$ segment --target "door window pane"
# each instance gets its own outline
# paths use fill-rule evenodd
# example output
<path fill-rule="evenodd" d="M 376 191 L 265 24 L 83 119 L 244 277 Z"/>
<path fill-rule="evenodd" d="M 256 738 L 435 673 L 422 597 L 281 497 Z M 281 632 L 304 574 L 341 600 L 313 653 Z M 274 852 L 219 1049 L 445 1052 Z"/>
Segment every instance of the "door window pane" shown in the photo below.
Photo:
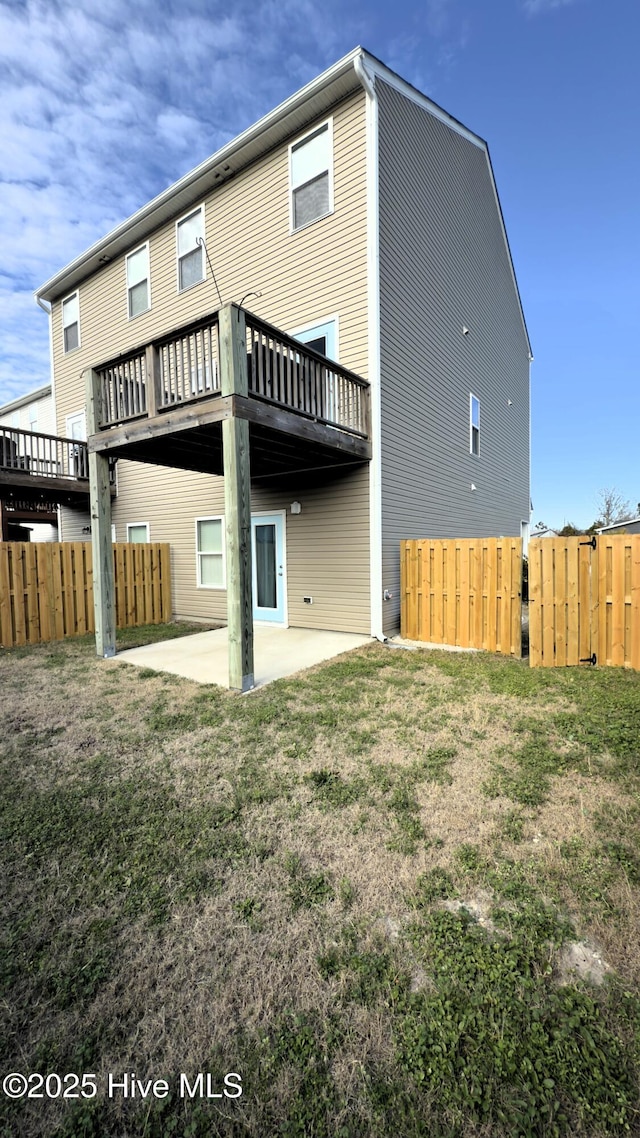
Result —
<path fill-rule="evenodd" d="M 274 524 L 255 525 L 255 550 L 257 594 L 257 607 L 277 609 L 276 554 L 276 528 Z"/>

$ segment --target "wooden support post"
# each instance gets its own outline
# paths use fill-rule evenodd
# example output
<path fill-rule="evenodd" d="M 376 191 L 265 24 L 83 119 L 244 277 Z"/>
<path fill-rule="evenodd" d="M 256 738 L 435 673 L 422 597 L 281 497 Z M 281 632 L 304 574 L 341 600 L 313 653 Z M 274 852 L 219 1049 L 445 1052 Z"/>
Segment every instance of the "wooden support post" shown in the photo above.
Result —
<path fill-rule="evenodd" d="M 146 409 L 149 417 L 155 417 L 161 404 L 161 395 L 160 388 L 161 382 L 160 355 L 159 350 L 155 345 L 151 344 L 146 347 Z"/>
<path fill-rule="evenodd" d="M 4 501 L 0 500 L 0 541 L 4 542 L 8 541 L 8 519 L 6 507 Z"/>
<path fill-rule="evenodd" d="M 115 641 L 116 632 L 114 570 L 111 531 L 111 505 L 108 455 L 99 453 L 89 453 L 89 473 L 90 507 L 93 565 L 93 588 L 95 623 L 96 654 L 101 657 L 113 657 L 116 653 Z M 86 395 L 86 416 L 88 438 L 99 432 L 101 398 L 100 377 L 93 369 L 87 369 L 85 373 Z"/>
<path fill-rule="evenodd" d="M 232 416 L 222 423 L 226 533 L 227 608 L 229 655 L 229 688 L 245 692 L 254 686 L 251 537 L 249 421 Z M 238 395 L 248 397 L 248 383 L 245 316 L 242 310 L 235 305 L 226 305 L 219 311 L 219 336 L 222 397 Z"/>

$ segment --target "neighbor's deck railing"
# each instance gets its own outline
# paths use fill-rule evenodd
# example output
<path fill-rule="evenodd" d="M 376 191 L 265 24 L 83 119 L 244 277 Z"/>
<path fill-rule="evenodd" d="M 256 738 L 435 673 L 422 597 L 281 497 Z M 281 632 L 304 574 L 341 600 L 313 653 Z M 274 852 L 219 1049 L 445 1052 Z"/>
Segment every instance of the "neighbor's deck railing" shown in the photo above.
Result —
<path fill-rule="evenodd" d="M 145 416 L 154 416 L 182 404 L 194 402 L 220 395 L 220 350 L 217 312 L 96 368 L 101 380 L 102 403 L 101 430 Z M 246 311 L 247 353 L 249 394 L 263 401 L 359 436 L 369 437 L 369 384 L 363 379 Z"/>
<path fill-rule="evenodd" d="M 14 428 L 0 427 L 0 469 L 4 471 L 13 471 L 38 476 L 75 479 L 89 479 L 88 465 L 87 444 L 82 441 Z"/>

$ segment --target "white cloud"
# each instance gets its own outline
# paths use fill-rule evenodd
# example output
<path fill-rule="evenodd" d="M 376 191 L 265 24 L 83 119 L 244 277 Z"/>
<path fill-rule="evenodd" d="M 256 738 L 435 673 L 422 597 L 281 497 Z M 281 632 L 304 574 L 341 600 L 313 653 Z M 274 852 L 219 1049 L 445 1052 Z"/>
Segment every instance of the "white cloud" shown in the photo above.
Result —
<path fill-rule="evenodd" d="M 118 0 L 27 0 L 21 3 L 0 0 L 0 251 L 0 404 L 49 379 L 47 320 L 33 302 L 33 291 L 95 240 L 359 42 L 348 16 L 336 21 L 317 0 L 239 0 L 230 14 L 213 0 Z"/>
<path fill-rule="evenodd" d="M 523 8 L 527 15 L 532 16 L 540 15 L 552 10 L 568 6 L 577 2 L 577 0 L 523 0 Z"/>

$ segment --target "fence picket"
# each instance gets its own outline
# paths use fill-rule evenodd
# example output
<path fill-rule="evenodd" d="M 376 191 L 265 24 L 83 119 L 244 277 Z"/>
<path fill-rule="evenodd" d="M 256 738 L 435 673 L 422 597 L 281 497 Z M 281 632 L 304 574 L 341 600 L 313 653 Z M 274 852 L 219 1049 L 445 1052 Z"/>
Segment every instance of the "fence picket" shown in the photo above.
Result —
<path fill-rule="evenodd" d="M 82 635 L 94 631 L 92 552 L 90 543 L 26 543 L 4 542 L 0 544 L 0 647 L 6 647 Z M 116 587 L 116 622 L 118 627 L 167 622 L 171 617 L 170 547 L 164 544 L 135 545 L 119 544 L 113 546 Z"/>
<path fill-rule="evenodd" d="M 640 534 L 598 535 L 595 539 L 580 537 L 534 539 L 529 548 L 530 609 L 530 666 L 572 666 L 589 662 L 595 657 L 597 664 L 640 669 Z"/>
<path fill-rule="evenodd" d="M 485 539 L 408 540 L 401 543 L 401 631 L 403 637 L 428 642 L 494 650 L 504 654 L 521 656 L 521 576 L 522 544 L 519 538 L 489 538 Z"/>

